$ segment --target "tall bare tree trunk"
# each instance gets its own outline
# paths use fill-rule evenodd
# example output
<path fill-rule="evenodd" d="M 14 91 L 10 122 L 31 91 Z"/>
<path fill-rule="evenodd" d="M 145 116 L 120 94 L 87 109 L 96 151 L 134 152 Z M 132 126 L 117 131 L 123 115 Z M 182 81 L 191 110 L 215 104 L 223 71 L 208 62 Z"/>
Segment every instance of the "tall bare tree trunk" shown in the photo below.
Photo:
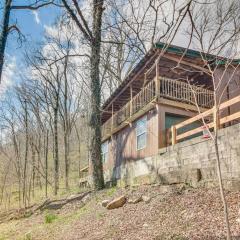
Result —
<path fill-rule="evenodd" d="M 36 154 L 34 153 L 36 153 L 34 144 L 32 142 L 31 146 L 32 150 L 32 196 L 34 199 L 35 195 L 35 177 L 36 173 L 35 175 L 36 171 L 35 173 L 36 168 L 35 163 L 36 165 L 36 160 L 35 158 Z"/>
<path fill-rule="evenodd" d="M 54 194 L 57 195 L 59 187 L 59 162 L 58 145 L 58 107 L 54 108 Z M 56 103 L 57 106 L 59 104 L 57 103 Z M 56 101 L 58 102 L 58 100 Z"/>
<path fill-rule="evenodd" d="M 101 38 L 102 16 L 104 8 L 103 7 L 104 0 L 92 0 L 93 12 L 92 16 L 93 20 L 92 27 L 92 31 L 90 30 L 89 25 L 86 19 L 85 19 L 78 3 L 78 1 L 74 0 L 72 6 L 66 0 L 62 0 L 63 5 L 77 26 L 84 37 L 89 43 L 91 47 L 90 66 L 90 76 L 91 80 L 90 87 L 91 95 L 90 100 L 91 104 L 90 106 L 91 110 L 90 117 L 90 126 L 91 130 L 90 137 L 90 158 L 92 163 L 93 171 L 93 180 L 95 189 L 100 189 L 104 188 L 104 182 L 102 162 L 101 155 L 101 114 L 100 110 L 101 100 L 101 85 L 99 73 L 99 69 L 101 44 Z M 72 8 L 74 5 L 75 11 Z"/>
<path fill-rule="evenodd" d="M 101 43 L 101 30 L 102 22 L 103 4 L 103 0 L 93 0 L 93 23 L 91 51 L 91 57 L 90 61 L 91 67 L 90 71 L 91 81 L 91 109 L 90 122 L 91 132 L 90 157 L 92 162 L 93 170 L 93 175 L 94 185 L 95 189 L 100 189 L 104 188 L 104 183 L 103 170 L 101 155 L 101 114 L 100 110 L 101 98 L 101 90 L 99 72 L 100 55 Z"/>
<path fill-rule="evenodd" d="M 12 0 L 5 0 L 4 7 L 3 17 L 2 24 L 2 28 L 0 38 L 0 84 L 1 82 L 2 73 L 4 61 L 4 55 L 7 39 L 9 27 L 9 22 L 11 7 Z"/>
<path fill-rule="evenodd" d="M 65 187 L 68 191 L 69 187 L 69 164 L 70 166 L 69 159 L 69 122 L 68 103 L 68 80 L 67 76 L 68 58 L 68 54 L 65 58 L 64 69 L 64 114 L 63 118 L 64 134 L 64 150 L 65 168 Z"/>
<path fill-rule="evenodd" d="M 48 135 L 49 133 L 47 129 L 46 134 L 45 149 L 45 196 L 47 199 L 48 195 Z"/>
<path fill-rule="evenodd" d="M 40 173 L 41 157 L 41 138 L 39 137 L 38 141 L 37 156 L 37 167 L 38 171 L 37 172 L 37 177 L 36 175 L 37 179 L 37 186 L 39 186 L 42 191 L 42 186 Z"/>
<path fill-rule="evenodd" d="M 66 131 L 64 134 L 64 151 L 65 167 L 65 187 L 68 191 L 69 187 L 69 147 L 68 140 L 69 142 L 68 134 L 68 130 L 64 130 Z"/>
<path fill-rule="evenodd" d="M 25 208 L 27 205 L 27 201 L 26 203 L 27 197 L 27 172 L 28 154 L 29 137 L 28 134 L 28 114 L 27 103 L 25 99 L 24 102 L 24 108 L 25 114 L 24 118 L 25 124 L 25 153 L 24 162 L 23 179 L 23 201 Z"/>
<path fill-rule="evenodd" d="M 19 209 L 21 206 L 21 199 L 22 201 L 21 194 L 22 180 L 22 176 L 21 165 L 20 156 L 17 142 L 15 132 L 14 127 L 12 124 L 12 128 L 13 142 L 14 148 L 16 161 L 15 166 L 17 174 L 18 184 L 18 195 Z"/>
<path fill-rule="evenodd" d="M 80 179 L 81 176 L 81 171 L 80 173 L 81 167 L 81 141 L 77 126 L 76 125 L 76 121 L 74 124 L 76 134 L 78 141 L 78 154 L 79 152 L 78 161 L 78 175 Z"/>

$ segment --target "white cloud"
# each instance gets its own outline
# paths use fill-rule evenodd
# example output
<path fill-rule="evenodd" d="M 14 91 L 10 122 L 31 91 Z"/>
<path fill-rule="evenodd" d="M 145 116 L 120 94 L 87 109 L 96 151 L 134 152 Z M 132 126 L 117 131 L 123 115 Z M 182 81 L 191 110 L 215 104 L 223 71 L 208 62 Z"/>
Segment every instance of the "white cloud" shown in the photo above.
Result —
<path fill-rule="evenodd" d="M 32 11 L 33 15 L 34 15 L 35 21 L 37 24 L 41 24 L 41 23 L 38 12 L 36 11 Z"/>
<path fill-rule="evenodd" d="M 54 26 L 44 25 L 45 33 L 46 31 L 47 36 L 53 37 L 57 37 L 59 32 L 57 27 L 53 25 Z"/>
<path fill-rule="evenodd" d="M 7 90 L 9 88 L 13 85 L 13 81 L 16 73 L 17 64 L 16 66 L 16 59 L 15 57 L 11 57 L 11 59 L 8 55 L 7 59 L 9 59 L 5 62 L 3 70 L 1 82 L 0 87 L 0 98 L 3 97 L 4 94 Z"/>

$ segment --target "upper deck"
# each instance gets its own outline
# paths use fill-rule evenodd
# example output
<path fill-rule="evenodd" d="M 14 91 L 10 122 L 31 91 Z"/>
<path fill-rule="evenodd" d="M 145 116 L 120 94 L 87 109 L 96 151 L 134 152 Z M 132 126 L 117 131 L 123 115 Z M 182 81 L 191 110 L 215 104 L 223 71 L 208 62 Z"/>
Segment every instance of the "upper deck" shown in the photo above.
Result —
<path fill-rule="evenodd" d="M 131 72 L 103 105 L 102 108 L 102 141 L 103 141 L 148 111 L 156 105 L 156 103 L 175 106 L 176 107 L 193 111 L 197 111 L 197 106 L 205 110 L 211 108 L 213 104 L 213 84 L 210 72 L 206 66 L 206 61 L 214 62 L 218 56 L 206 55 L 206 59 L 202 58 L 203 55 L 198 52 L 171 45 L 165 49 L 163 45 L 156 44 L 139 62 Z"/>
<path fill-rule="evenodd" d="M 103 141 L 119 130 L 124 127 L 137 118 L 153 107 L 155 103 L 160 102 L 165 99 L 171 101 L 181 103 L 183 107 L 187 105 L 194 106 L 198 106 L 205 109 L 211 108 L 213 105 L 213 91 L 210 90 L 203 87 L 196 86 L 189 83 L 174 79 L 167 78 L 163 77 L 158 77 L 149 82 L 133 97 L 132 93 L 129 95 L 131 96 L 128 102 L 116 112 L 112 111 L 112 115 L 107 121 L 103 123 L 102 128 L 102 141 Z"/>

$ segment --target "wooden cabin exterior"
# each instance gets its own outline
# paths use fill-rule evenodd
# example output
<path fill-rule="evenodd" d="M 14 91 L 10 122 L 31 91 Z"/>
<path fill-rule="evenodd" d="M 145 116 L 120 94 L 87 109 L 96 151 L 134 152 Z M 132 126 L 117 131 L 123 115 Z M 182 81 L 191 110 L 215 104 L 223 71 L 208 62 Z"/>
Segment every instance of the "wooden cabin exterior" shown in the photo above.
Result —
<path fill-rule="evenodd" d="M 214 99 L 212 77 L 207 68 L 202 58 L 203 54 L 193 50 L 189 50 L 171 45 L 166 48 L 164 44 L 159 43 L 148 52 L 144 58 L 140 61 L 129 75 L 102 106 L 102 153 L 105 176 L 106 181 L 116 180 L 122 177 L 121 166 L 129 162 L 153 156 L 158 154 L 160 149 L 172 144 L 172 132 L 170 135 L 170 130 L 172 126 L 198 114 L 199 111 L 203 112 L 213 107 Z M 222 81 L 222 86 L 218 94 L 224 100 L 232 98 L 240 93 L 238 85 L 239 81 L 238 69 L 236 71 L 233 84 L 226 88 L 226 82 L 233 69 L 225 72 L 224 67 L 224 59 L 220 58 L 223 63 L 214 73 L 214 77 L 215 81 Z M 207 61 L 216 61 L 217 57 L 210 55 L 206 55 Z M 186 130 L 182 129 L 183 132 L 199 125 L 200 128 L 201 122 L 190 125 Z M 226 111 L 231 112 L 239 110 L 239 106 L 230 108 Z M 226 79 L 224 82 L 222 78 Z"/>

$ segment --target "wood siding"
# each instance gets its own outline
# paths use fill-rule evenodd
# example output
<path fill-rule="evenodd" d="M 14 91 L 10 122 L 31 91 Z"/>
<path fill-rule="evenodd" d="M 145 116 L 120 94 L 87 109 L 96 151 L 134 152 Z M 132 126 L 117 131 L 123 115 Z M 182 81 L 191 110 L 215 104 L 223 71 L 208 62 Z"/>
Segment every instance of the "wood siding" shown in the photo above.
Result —
<path fill-rule="evenodd" d="M 108 158 L 104 166 L 104 170 L 111 170 L 118 167 L 122 164 L 124 164 L 128 161 L 134 161 L 148 157 L 153 156 L 158 154 L 158 149 L 166 145 L 163 143 L 165 140 L 164 131 L 165 133 L 165 116 L 167 113 L 190 117 L 194 116 L 196 113 L 185 110 L 159 104 L 156 104 L 156 107 L 141 117 L 147 116 L 147 144 L 145 148 L 137 151 L 136 130 L 136 126 L 137 120 L 132 123 L 112 136 L 108 141 Z"/>
<path fill-rule="evenodd" d="M 176 100 L 172 100 L 177 104 L 170 106 L 168 103 L 158 102 L 155 107 L 140 117 L 147 116 L 147 144 L 145 148 L 137 151 L 136 132 L 136 123 L 138 119 L 129 124 L 125 127 L 112 135 L 108 140 L 108 159 L 104 164 L 104 168 L 105 172 L 109 170 L 112 175 L 114 170 L 125 164 L 128 161 L 137 161 L 137 160 L 156 155 L 158 154 L 159 148 L 166 147 L 166 135 L 164 135 L 166 130 L 166 114 L 173 114 L 181 116 L 189 117 L 193 117 L 197 114 L 196 109 L 191 108 L 187 109 L 186 106 L 187 104 L 184 105 Z M 235 96 L 240 95 L 240 71 L 236 71 L 233 78 L 232 75 L 232 71 L 227 71 L 226 70 L 224 74 L 224 69 L 219 69 L 215 74 L 216 83 L 222 81 L 218 92 L 218 96 L 223 95 L 221 101 L 222 102 L 232 98 Z M 231 107 L 220 114 L 224 115 L 228 115 L 236 112 L 240 110 L 240 104 L 236 104 L 237 105 Z M 232 78 L 228 88 L 225 87 L 227 83 L 230 78 Z"/>
<path fill-rule="evenodd" d="M 218 101 L 222 102 L 221 103 L 240 95 L 240 70 L 238 66 L 238 70 L 233 73 L 233 68 L 232 70 L 229 66 L 227 70 L 223 69 L 225 68 L 220 68 L 216 70 L 215 75 L 215 80 L 218 85 L 220 81 L 220 84 L 217 93 Z M 236 104 L 224 110 L 221 113 L 222 116 L 226 116 L 236 112 L 240 110 L 240 104 Z M 228 87 L 225 86 L 229 85 L 228 86 Z M 220 98 L 221 95 L 221 100 Z"/>
<path fill-rule="evenodd" d="M 147 142 L 146 147 L 140 150 L 137 150 L 136 131 L 136 126 L 137 120 L 120 131 L 112 136 L 112 138 L 108 140 L 109 142 L 108 160 L 104 166 L 105 169 L 114 169 L 114 167 L 119 167 L 123 163 L 127 161 L 133 161 L 147 157 L 155 155 L 158 153 L 159 144 L 158 139 L 158 119 L 157 108 L 154 108 L 141 117 L 147 116 Z"/>

